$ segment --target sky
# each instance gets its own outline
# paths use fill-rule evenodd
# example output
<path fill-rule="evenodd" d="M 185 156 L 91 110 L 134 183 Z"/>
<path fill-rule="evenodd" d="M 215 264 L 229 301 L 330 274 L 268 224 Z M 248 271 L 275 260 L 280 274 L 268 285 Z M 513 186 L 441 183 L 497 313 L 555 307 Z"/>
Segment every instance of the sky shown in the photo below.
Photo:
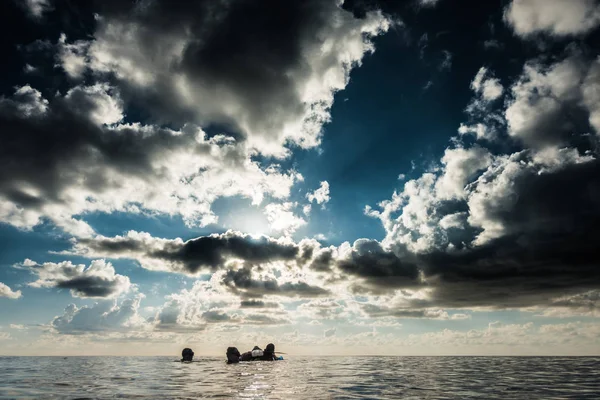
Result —
<path fill-rule="evenodd" d="M 183 347 L 192 347 L 197 355 L 223 355 L 230 345 L 243 351 L 272 342 L 289 354 L 466 355 L 600 355 L 600 103 L 600 3 L 594 0 L 397 0 L 124 1 L 14 0 L 2 2 L 0 112 L 0 355 L 178 355 Z"/>

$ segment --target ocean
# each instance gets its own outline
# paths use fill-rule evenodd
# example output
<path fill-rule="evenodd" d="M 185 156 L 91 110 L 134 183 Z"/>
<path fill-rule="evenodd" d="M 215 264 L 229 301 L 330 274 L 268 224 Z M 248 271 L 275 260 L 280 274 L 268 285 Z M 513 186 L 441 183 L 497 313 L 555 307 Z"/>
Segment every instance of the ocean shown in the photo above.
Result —
<path fill-rule="evenodd" d="M 175 362 L 176 357 L 0 357 L 0 399 L 196 399 L 201 398 L 248 399 L 475 399 L 600 399 L 600 357 L 318 357 L 296 357 L 289 355 L 287 360 L 276 362 L 258 362 L 227 365 L 222 358 L 197 358 L 197 362 L 186 364 Z"/>

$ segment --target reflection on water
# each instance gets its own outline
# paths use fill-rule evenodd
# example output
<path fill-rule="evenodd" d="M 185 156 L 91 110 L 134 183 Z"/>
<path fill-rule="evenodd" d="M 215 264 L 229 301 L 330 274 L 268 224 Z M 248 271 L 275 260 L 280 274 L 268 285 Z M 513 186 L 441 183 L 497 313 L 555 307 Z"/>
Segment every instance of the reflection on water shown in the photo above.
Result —
<path fill-rule="evenodd" d="M 276 362 L 260 362 L 226 365 L 224 359 L 202 358 L 191 364 L 173 363 L 173 358 L 157 357 L 0 357 L 0 399 L 42 398 L 46 399 L 151 398 L 186 399 L 209 398 L 268 399 L 351 399 L 358 398 L 453 399 L 483 398 L 490 399 L 600 399 L 600 358 L 590 357 L 575 358 L 561 357 L 291 357 L 288 361 Z"/>

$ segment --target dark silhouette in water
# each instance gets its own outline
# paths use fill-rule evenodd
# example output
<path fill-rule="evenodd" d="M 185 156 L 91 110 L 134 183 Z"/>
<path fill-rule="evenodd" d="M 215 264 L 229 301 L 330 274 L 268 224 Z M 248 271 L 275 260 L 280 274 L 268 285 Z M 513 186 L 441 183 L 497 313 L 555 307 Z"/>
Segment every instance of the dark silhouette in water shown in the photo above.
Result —
<path fill-rule="evenodd" d="M 240 354 L 239 350 L 235 347 L 228 347 L 226 351 L 227 361 L 228 364 L 238 363 L 241 361 L 272 361 L 282 359 L 275 355 L 275 348 L 274 344 L 270 343 L 266 346 L 264 351 L 257 346 L 254 346 L 253 350 Z M 182 350 L 182 357 L 181 362 L 192 362 L 194 353 L 189 347 Z"/>
<path fill-rule="evenodd" d="M 230 364 L 235 363 L 239 363 L 241 355 L 239 351 L 236 347 L 228 347 L 227 350 L 226 354 L 227 358 L 227 363 Z"/>
<path fill-rule="evenodd" d="M 275 352 L 275 348 L 274 344 L 270 343 L 265 347 L 265 348 L 262 359 L 266 361 L 271 361 L 276 360 Z"/>
<path fill-rule="evenodd" d="M 184 348 L 182 352 L 182 357 L 181 362 L 192 362 L 194 354 L 194 352 L 189 348 Z"/>
<path fill-rule="evenodd" d="M 266 361 L 273 361 L 279 359 L 275 355 L 275 348 L 274 344 L 270 343 L 266 346 L 264 351 L 257 346 L 254 347 L 252 351 L 245 352 L 239 356 L 239 361 L 257 361 L 261 360 Z"/>

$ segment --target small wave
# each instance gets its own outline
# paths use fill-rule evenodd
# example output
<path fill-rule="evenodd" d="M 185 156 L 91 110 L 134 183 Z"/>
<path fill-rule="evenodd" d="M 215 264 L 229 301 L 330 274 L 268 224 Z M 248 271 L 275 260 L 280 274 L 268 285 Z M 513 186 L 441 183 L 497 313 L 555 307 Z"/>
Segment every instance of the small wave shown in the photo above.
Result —
<path fill-rule="evenodd" d="M 563 399 L 600 399 L 600 357 L 577 358 L 493 357 L 361 357 L 359 362 L 353 357 L 291 357 L 284 363 L 249 363 L 232 368 L 219 358 L 202 358 L 200 362 L 189 364 L 173 363 L 171 357 L 96 357 L 75 362 L 55 357 L 26 358 L 6 357 L 0 359 L 0 399 L 51 398 L 87 399 L 96 398 L 147 398 L 151 399 L 238 398 L 303 399 L 308 397 L 341 399 L 364 398 L 448 399 L 455 398 L 515 399 L 526 398 Z"/>

